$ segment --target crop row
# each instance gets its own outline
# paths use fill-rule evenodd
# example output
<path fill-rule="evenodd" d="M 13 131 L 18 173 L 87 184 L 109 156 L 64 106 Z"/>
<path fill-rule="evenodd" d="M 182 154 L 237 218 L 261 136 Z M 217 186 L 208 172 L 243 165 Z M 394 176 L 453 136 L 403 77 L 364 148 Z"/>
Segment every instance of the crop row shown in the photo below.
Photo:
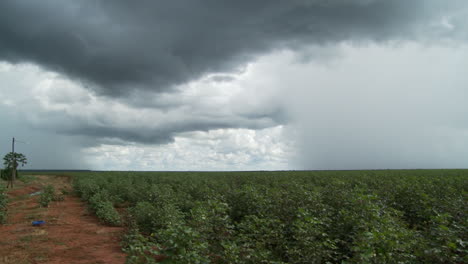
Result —
<path fill-rule="evenodd" d="M 130 227 L 125 242 L 125 249 L 129 254 L 128 263 L 153 263 L 163 259 L 171 263 L 461 263 L 467 263 L 467 189 L 468 170 L 422 170 L 415 171 L 282 172 L 234 173 L 88 173 L 74 177 L 74 187 L 78 194 L 89 203 L 90 207 L 104 222 L 114 225 L 126 224 Z"/>

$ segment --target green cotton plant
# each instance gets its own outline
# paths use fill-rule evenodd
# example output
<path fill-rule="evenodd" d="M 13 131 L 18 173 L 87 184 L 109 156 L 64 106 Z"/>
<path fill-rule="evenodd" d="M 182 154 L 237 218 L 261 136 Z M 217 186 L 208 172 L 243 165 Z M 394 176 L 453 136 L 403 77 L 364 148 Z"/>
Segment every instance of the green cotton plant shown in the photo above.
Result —
<path fill-rule="evenodd" d="M 427 239 L 425 244 L 421 244 L 420 252 L 426 263 L 465 263 L 468 259 L 468 248 L 464 239 L 463 234 L 468 234 L 468 227 L 465 225 L 458 226 L 449 214 L 438 214 L 431 219 L 431 231 L 429 234 L 430 239 Z"/>
<path fill-rule="evenodd" d="M 90 209 L 94 211 L 98 211 L 97 210 L 102 203 L 106 201 L 109 201 L 109 195 L 107 191 L 108 190 L 100 190 L 96 192 L 88 199 Z"/>
<path fill-rule="evenodd" d="M 121 226 L 122 224 L 121 218 L 119 214 L 110 201 L 102 201 L 97 203 L 95 207 L 96 209 L 96 215 L 100 220 L 106 224 L 113 226 Z"/>
<path fill-rule="evenodd" d="M 332 238 L 328 231 L 332 220 L 327 217 L 321 217 L 317 214 L 305 208 L 299 208 L 297 212 L 296 217 L 291 226 L 292 238 L 288 244 L 287 249 L 287 254 L 291 263 L 319 263 L 336 262 L 334 253 L 338 247 L 337 246 L 338 241 Z"/>
<path fill-rule="evenodd" d="M 277 218 L 267 217 L 259 217 L 255 215 L 248 215 L 241 220 L 236 227 L 237 232 L 235 241 L 240 245 L 244 261 L 254 261 L 251 263 L 273 263 L 269 261 L 273 261 L 275 263 L 281 263 L 282 254 L 285 250 L 286 244 L 284 243 L 286 238 L 285 235 L 286 225 Z"/>
<path fill-rule="evenodd" d="M 228 197 L 228 201 L 232 209 L 231 212 L 231 216 L 234 221 L 240 221 L 244 216 L 251 215 L 265 215 L 269 213 L 272 205 L 272 201 L 265 195 L 265 188 L 261 185 L 253 185 L 249 184 L 243 186 L 238 189 L 232 191 L 232 192 Z"/>
<path fill-rule="evenodd" d="M 155 228 L 156 224 L 154 221 L 158 213 L 156 207 L 150 203 L 145 201 L 146 202 L 138 202 L 133 208 L 129 208 L 128 212 L 140 231 L 147 234 L 151 234 Z"/>
<path fill-rule="evenodd" d="M 136 222 L 139 229 L 146 234 L 150 234 L 156 232 L 161 229 L 165 228 L 173 223 L 181 222 L 184 218 L 184 214 L 177 208 L 177 206 L 169 202 L 164 204 L 154 205 L 148 202 L 138 202 L 135 207 L 129 209 L 129 213 L 133 218 Z"/>
<path fill-rule="evenodd" d="M 39 203 L 41 207 L 48 207 L 50 202 L 54 200 L 55 198 L 55 188 L 51 185 L 47 185 L 43 190 L 39 198 Z"/>
<path fill-rule="evenodd" d="M 289 263 L 293 264 L 318 263 L 466 263 L 467 250 L 466 241 L 468 212 L 466 205 L 468 201 L 468 170 L 383 170 L 379 171 L 296 171 L 274 172 L 83 172 L 72 173 L 76 193 L 89 204 L 89 208 L 101 218 L 117 215 L 113 205 L 119 204 L 129 214 L 124 223 L 131 225 L 126 247 L 129 253 L 128 263 L 216 263 L 220 264 L 261 263 Z"/>
<path fill-rule="evenodd" d="M 127 234 L 123 238 L 122 244 L 123 250 L 128 256 L 125 264 L 143 264 L 141 263 L 150 264 L 159 263 L 161 258 L 158 251 L 155 243 L 151 237 L 142 235 L 137 228 L 131 228 Z"/>
<path fill-rule="evenodd" d="M 213 259 L 222 254 L 223 249 L 222 242 L 231 239 L 234 232 L 234 226 L 230 218 L 229 213 L 230 209 L 227 203 L 216 200 L 209 200 L 201 202 L 197 202 L 191 210 L 188 225 L 199 232 L 202 240 L 208 243 L 210 252 L 213 252 Z"/>
<path fill-rule="evenodd" d="M 157 253 L 166 257 L 162 263 L 184 263 L 205 264 L 212 263 L 209 256 L 208 243 L 202 239 L 201 234 L 196 230 L 182 223 L 172 223 L 166 228 L 154 235 L 158 237 L 158 241 L 164 241 L 155 245 L 159 249 Z"/>
<path fill-rule="evenodd" d="M 120 215 L 115 208 L 110 200 L 109 193 L 105 190 L 101 190 L 103 191 L 96 192 L 89 200 L 90 209 L 94 211 L 97 217 L 104 223 L 113 226 L 118 226 L 122 225 L 122 223 Z"/>
<path fill-rule="evenodd" d="M 100 188 L 93 180 L 93 179 L 83 177 L 83 179 L 73 181 L 73 185 L 74 191 L 83 199 L 81 200 L 87 201 L 96 193 L 100 190 Z"/>
<path fill-rule="evenodd" d="M 376 195 L 363 193 L 361 189 L 355 189 L 350 195 L 349 208 L 344 208 L 340 211 L 341 219 L 345 225 L 352 227 L 348 236 L 348 243 L 351 256 L 348 263 L 414 263 L 416 260 L 413 250 L 418 242 L 416 232 L 406 228 L 405 224 L 400 219 L 402 213 L 390 208 L 386 208 L 381 202 Z"/>

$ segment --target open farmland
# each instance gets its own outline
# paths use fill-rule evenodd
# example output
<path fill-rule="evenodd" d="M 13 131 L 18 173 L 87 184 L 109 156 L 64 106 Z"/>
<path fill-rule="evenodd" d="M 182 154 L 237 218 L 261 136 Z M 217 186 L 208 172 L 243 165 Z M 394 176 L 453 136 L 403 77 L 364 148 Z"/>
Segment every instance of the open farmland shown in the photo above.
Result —
<path fill-rule="evenodd" d="M 0 264 L 129 264 L 160 263 L 193 264 L 468 264 L 468 0 L 215 0 L 207 1 L 173 0 L 165 1 L 83 0 L 0 0 Z"/>
<path fill-rule="evenodd" d="M 382 170 L 376 171 L 221 172 L 88 172 L 74 173 L 74 189 L 102 221 L 110 225 L 128 225 L 128 233 L 123 240 L 123 248 L 129 255 L 128 263 L 150 263 L 160 261 L 171 263 L 468 263 L 466 243 L 468 235 L 467 210 L 468 170 Z"/>
<path fill-rule="evenodd" d="M 46 175 L 38 175 L 34 176 L 22 175 L 13 188 L 2 189 L 4 183 L 0 181 L 0 219 L 4 221 L 0 223 L 0 264 L 38 264 L 42 263 L 51 264 L 76 263 L 86 264 L 107 263 L 117 264 L 124 263 L 126 254 L 121 251 L 120 241 L 124 228 L 106 226 L 98 222 L 97 218 L 89 212 L 84 203 L 72 193 L 69 177 Z M 54 191 L 54 198 L 45 205 L 43 200 L 49 195 L 48 191 Z M 43 225 L 33 226 L 31 222 L 40 220 L 45 221 Z"/>

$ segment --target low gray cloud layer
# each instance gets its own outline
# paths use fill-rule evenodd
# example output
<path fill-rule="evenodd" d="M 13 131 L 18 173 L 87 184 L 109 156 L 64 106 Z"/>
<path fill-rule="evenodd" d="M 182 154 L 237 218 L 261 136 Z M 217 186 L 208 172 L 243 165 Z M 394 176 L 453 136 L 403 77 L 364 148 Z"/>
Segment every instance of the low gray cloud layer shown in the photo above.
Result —
<path fill-rule="evenodd" d="M 453 11 L 464 4 L 464 0 L 391 0 L 295 0 L 291 1 L 251 0 L 232 1 L 228 0 L 192 1 L 173 0 L 169 1 L 154 1 L 98 0 L 76 1 L 52 0 L 37 1 L 17 0 L 0 1 L 0 59 L 12 62 L 32 62 L 82 81 L 90 87 L 105 95 L 117 96 L 129 91 L 141 89 L 164 91 L 173 86 L 197 79 L 209 72 L 229 72 L 241 70 L 242 66 L 257 55 L 285 47 L 294 48 L 313 43 L 324 44 L 342 41 L 382 41 L 417 38 L 430 32 L 437 32 L 431 25 L 445 17 L 448 11 Z"/>
<path fill-rule="evenodd" d="M 24 122 L 23 116 L 13 112 L 18 109 L 4 106 L 0 104 L 0 119 L 2 123 L 0 131 L 0 157 L 11 151 L 12 138 L 16 137 L 17 141 L 15 151 L 23 154 L 28 158 L 28 163 L 25 168 L 42 169 L 87 169 L 91 168 L 90 163 L 86 162 L 80 150 L 82 146 L 80 140 L 61 135 L 54 134 L 47 131 L 37 129 Z M 0 167 L 3 167 L 3 160 L 1 160 Z"/>
<path fill-rule="evenodd" d="M 97 95 L 75 83 L 56 74 L 42 71 L 37 67 L 29 65 L 19 66 L 6 65 L 4 70 L 0 69 L 0 77 L 4 87 L 0 94 L 0 104 L 8 105 L 15 109 L 20 118 L 26 120 L 36 128 L 70 136 L 83 136 L 89 139 L 88 144 L 110 143 L 115 144 L 140 143 L 149 144 L 164 144 L 172 142 L 178 133 L 233 128 L 262 129 L 276 126 L 285 122 L 287 118 L 284 113 L 283 106 L 268 87 L 236 84 L 225 82 L 221 83 L 215 82 L 210 77 L 179 88 L 178 92 L 160 94 L 148 93 L 117 99 Z M 258 93 L 251 98 L 257 89 Z M 144 104 L 137 104 L 138 100 Z"/>

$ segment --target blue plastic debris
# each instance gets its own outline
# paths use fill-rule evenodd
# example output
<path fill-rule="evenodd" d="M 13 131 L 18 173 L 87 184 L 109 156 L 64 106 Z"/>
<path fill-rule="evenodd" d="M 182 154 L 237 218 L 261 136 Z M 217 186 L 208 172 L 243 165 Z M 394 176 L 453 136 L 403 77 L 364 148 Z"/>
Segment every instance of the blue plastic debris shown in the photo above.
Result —
<path fill-rule="evenodd" d="M 40 221 L 33 221 L 32 224 L 34 226 L 41 226 L 45 224 L 46 222 L 42 220 L 38 220 Z"/>

